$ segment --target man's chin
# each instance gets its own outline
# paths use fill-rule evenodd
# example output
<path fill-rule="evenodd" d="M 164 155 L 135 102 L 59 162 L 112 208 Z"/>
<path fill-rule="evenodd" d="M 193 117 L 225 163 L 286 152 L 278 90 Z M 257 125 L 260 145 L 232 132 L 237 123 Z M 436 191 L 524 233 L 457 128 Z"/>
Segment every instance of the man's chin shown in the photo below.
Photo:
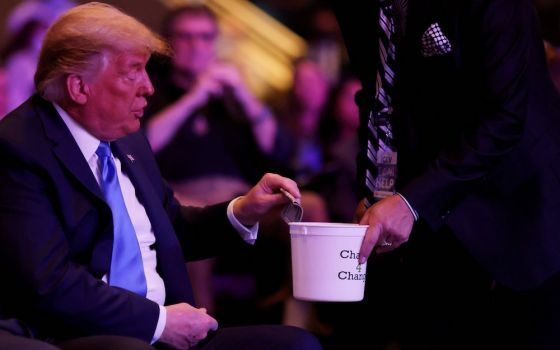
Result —
<path fill-rule="evenodd" d="M 128 124 L 119 131 L 121 132 L 113 134 L 113 139 L 116 140 L 123 138 L 140 130 L 140 124 L 141 126 L 139 119 L 135 119 L 134 121 Z"/>
<path fill-rule="evenodd" d="M 134 124 L 130 125 L 129 129 L 127 134 L 130 134 L 136 132 L 140 129 L 141 124 L 139 119 L 136 119 Z"/>

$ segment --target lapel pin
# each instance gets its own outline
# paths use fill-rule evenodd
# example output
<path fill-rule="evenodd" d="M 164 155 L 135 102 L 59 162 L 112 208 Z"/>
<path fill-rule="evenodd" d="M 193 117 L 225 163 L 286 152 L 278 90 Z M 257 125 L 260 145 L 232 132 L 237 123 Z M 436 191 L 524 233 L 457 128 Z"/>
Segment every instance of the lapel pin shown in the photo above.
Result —
<path fill-rule="evenodd" d="M 135 157 L 134 159 L 133 155 L 129 154 L 126 155 L 127 157 L 130 161 L 130 162 L 134 162 L 135 161 Z"/>

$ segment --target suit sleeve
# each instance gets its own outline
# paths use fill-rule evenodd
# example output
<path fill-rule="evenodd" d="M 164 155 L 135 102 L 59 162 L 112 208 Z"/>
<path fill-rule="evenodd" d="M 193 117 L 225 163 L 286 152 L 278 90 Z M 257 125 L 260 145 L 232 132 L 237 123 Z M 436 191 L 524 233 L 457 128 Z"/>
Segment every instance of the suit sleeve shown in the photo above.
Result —
<path fill-rule="evenodd" d="M 67 235 L 76 235 L 63 226 L 52 182 L 46 169 L 33 160 L 31 155 L 14 151 L 11 146 L 0 145 L 0 157 L 3 163 L 0 167 L 0 252 L 0 269 L 3 280 L 2 300 L 13 300 L 9 303 L 3 303 L 4 312 L 13 317 L 23 319 L 34 328 L 46 330 L 48 335 L 79 336 L 109 334 L 136 337 L 149 342 L 154 334 L 159 313 L 158 304 L 119 288 L 111 287 L 89 273 L 85 266 L 75 262 L 85 257 L 71 257 Z M 74 239 L 72 244 L 89 244 Z M 71 211 L 75 208 L 64 208 Z"/>
<path fill-rule="evenodd" d="M 131 136 L 140 146 L 138 151 L 134 153 L 139 156 L 144 167 L 144 171 L 151 182 L 159 197 L 160 203 L 142 203 L 158 213 L 162 205 L 165 212 L 160 215 L 151 215 L 152 224 L 165 231 L 172 231 L 177 243 L 181 246 L 182 254 L 187 262 L 213 257 L 243 247 L 246 243 L 227 218 L 227 206 L 230 201 L 204 207 L 182 206 L 175 197 L 173 191 L 163 178 L 153 155 L 149 150 L 149 143 L 143 134 L 137 133 Z M 165 222 L 159 220 L 163 215 L 167 216 Z M 167 218 L 172 226 L 168 227 Z"/>
<path fill-rule="evenodd" d="M 411 181 L 401 192 L 434 229 L 442 225 L 450 208 L 464 196 L 519 144 L 523 135 L 527 116 L 528 90 L 527 73 L 528 65 L 527 54 L 532 39 L 532 9 L 527 0 L 498 1 L 473 1 L 468 15 L 470 26 L 462 29 L 463 38 L 470 38 L 462 46 L 464 64 L 473 75 L 475 91 L 469 92 L 470 96 L 479 107 L 479 111 L 472 116 L 472 121 L 464 130 L 459 141 L 444 149 L 426 171 Z"/>
<path fill-rule="evenodd" d="M 167 207 L 170 216 L 178 239 L 184 254 L 186 261 L 195 261 L 224 254 L 233 251 L 242 249 L 247 244 L 228 219 L 227 214 L 227 207 L 230 202 L 226 202 L 208 206 L 202 208 L 189 206 L 182 206 L 173 198 L 171 205 Z"/>

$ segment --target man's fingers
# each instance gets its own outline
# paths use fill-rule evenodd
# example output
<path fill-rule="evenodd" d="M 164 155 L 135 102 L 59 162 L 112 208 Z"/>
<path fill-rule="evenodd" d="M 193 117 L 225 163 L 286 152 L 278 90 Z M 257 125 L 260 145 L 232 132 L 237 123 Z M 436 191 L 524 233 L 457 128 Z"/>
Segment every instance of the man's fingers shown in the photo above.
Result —
<path fill-rule="evenodd" d="M 385 244 L 378 244 L 375 248 L 375 252 L 378 253 L 386 253 L 396 249 L 399 246 L 395 243 L 393 242 L 389 242 L 392 244 L 388 245 L 390 244 L 383 245 Z"/>
<path fill-rule="evenodd" d="M 369 256 L 373 250 L 379 238 L 381 231 L 381 226 L 375 223 L 370 224 L 366 231 L 366 233 L 360 249 L 360 259 L 359 261 L 361 265 L 366 262 Z M 363 222 L 364 218 L 360 221 Z"/>

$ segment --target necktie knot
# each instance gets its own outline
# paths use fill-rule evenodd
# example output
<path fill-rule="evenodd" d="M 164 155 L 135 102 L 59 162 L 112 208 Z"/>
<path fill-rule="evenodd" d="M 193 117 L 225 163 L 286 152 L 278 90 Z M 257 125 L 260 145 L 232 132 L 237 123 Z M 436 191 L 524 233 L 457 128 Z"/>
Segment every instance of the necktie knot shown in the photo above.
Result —
<path fill-rule="evenodd" d="M 96 154 L 101 158 L 109 157 L 111 154 L 111 149 L 109 143 L 107 142 L 102 141 L 98 147 L 96 151 Z"/>

